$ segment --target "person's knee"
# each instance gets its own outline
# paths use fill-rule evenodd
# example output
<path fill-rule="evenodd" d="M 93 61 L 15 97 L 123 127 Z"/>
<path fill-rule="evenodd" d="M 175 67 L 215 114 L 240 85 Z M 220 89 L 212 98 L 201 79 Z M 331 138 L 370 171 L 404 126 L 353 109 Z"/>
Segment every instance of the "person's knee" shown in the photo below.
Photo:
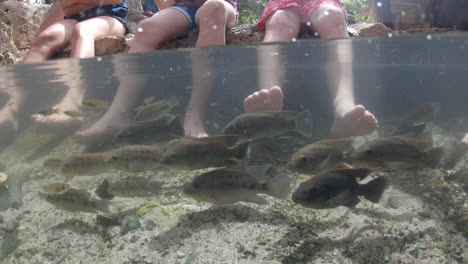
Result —
<path fill-rule="evenodd" d="M 226 22 L 228 11 L 227 7 L 224 0 L 209 0 L 204 3 L 202 7 L 198 10 L 200 19 L 200 23 L 213 23 Z"/>
<path fill-rule="evenodd" d="M 346 28 L 346 18 L 344 13 L 342 9 L 336 6 L 327 4 L 321 6 L 316 10 L 312 14 L 310 19 L 312 24 L 315 28 L 319 30 L 336 29 L 341 29 L 342 27 Z"/>
<path fill-rule="evenodd" d="M 31 46 L 31 50 L 36 51 L 43 50 L 41 51 L 52 49 L 55 45 L 55 43 L 59 40 L 60 36 L 59 33 L 52 30 L 47 30 L 42 32 L 32 41 Z"/>
<path fill-rule="evenodd" d="M 297 34 L 299 30 L 300 22 L 298 16 L 291 12 L 292 11 L 283 10 L 279 10 L 274 13 L 271 16 L 267 22 L 266 26 L 267 30 L 270 30 L 278 32 L 287 33 L 293 35 Z"/>
<path fill-rule="evenodd" d="M 75 24 L 72 30 L 71 39 L 73 41 L 78 39 L 89 38 L 95 38 L 95 26 L 94 26 L 90 23 L 82 23 L 84 22 Z"/>

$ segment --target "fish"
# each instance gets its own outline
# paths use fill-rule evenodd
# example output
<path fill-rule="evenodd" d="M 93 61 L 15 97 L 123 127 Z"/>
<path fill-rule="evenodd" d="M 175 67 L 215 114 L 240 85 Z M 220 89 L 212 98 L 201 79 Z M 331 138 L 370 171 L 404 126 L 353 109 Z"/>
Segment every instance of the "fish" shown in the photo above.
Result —
<path fill-rule="evenodd" d="M 154 196 L 160 193 L 161 189 L 162 183 L 154 181 L 150 181 L 149 179 L 142 177 L 128 177 L 123 179 L 115 181 L 110 182 L 106 179 L 99 185 L 95 192 L 101 199 L 111 199 L 115 196 L 122 197 L 141 197 Z"/>
<path fill-rule="evenodd" d="M 196 177 L 190 182 L 183 184 L 183 192 L 194 199 L 201 202 L 206 202 L 217 205 L 221 205 L 235 203 L 240 201 L 261 204 L 268 204 L 267 200 L 257 194 L 265 194 L 280 199 L 287 199 L 290 194 L 290 181 L 289 177 L 282 175 L 275 176 L 267 182 L 263 182 L 258 181 L 258 177 L 265 177 L 272 165 L 265 165 L 261 166 L 246 166 L 224 168 L 213 170 L 202 174 Z"/>
<path fill-rule="evenodd" d="M 53 171 L 60 172 L 62 169 L 65 162 L 65 160 L 60 158 L 50 158 L 43 162 L 43 167 L 51 171 Z"/>
<path fill-rule="evenodd" d="M 139 109 L 135 115 L 134 119 L 137 121 L 145 121 L 157 119 L 169 113 L 170 110 L 179 103 L 177 99 L 174 97 L 172 97 L 166 100 L 161 100 L 157 102 L 153 103 L 146 104 L 140 109 Z"/>
<path fill-rule="evenodd" d="M 140 121 L 136 122 L 124 130 L 120 131 L 115 138 L 115 142 L 129 142 L 134 143 L 141 142 L 147 140 L 154 140 L 160 137 L 166 138 L 172 135 L 181 136 L 183 135 L 183 129 L 179 117 L 174 115 L 166 115 L 157 119 L 145 121 Z"/>
<path fill-rule="evenodd" d="M 80 153 L 72 156 L 64 162 L 61 172 L 66 176 L 76 176 L 80 175 L 87 176 L 99 174 L 108 171 L 110 168 L 109 163 L 111 156 L 109 153 Z"/>
<path fill-rule="evenodd" d="M 106 107 L 108 104 L 108 102 L 104 100 L 98 99 L 87 99 L 82 101 L 82 104 L 92 108 L 99 108 Z"/>
<path fill-rule="evenodd" d="M 165 165 L 173 169 L 182 170 L 192 170 L 213 167 L 220 167 L 232 165 L 239 165 L 243 159 L 248 159 L 249 153 L 249 146 L 251 142 L 247 141 L 234 146 L 225 145 L 222 141 L 223 136 L 210 136 L 212 137 L 198 138 L 185 138 L 172 140 L 167 145 L 167 147 L 160 160 L 161 164 Z"/>
<path fill-rule="evenodd" d="M 364 196 L 364 198 L 374 203 L 378 203 L 381 197 L 388 186 L 388 179 L 384 176 L 376 178 L 364 184 L 359 184 L 357 179 L 365 179 L 372 171 L 367 168 L 347 168 L 328 171 L 320 173 L 306 181 L 301 183 L 291 196 L 292 201 L 304 207 L 319 209 L 326 209 L 335 208 L 339 206 L 352 207 L 356 206 L 360 201 L 359 196 Z"/>
<path fill-rule="evenodd" d="M 390 171 L 429 167 L 430 168 L 437 168 L 439 165 L 444 151 L 444 147 L 435 147 L 425 151 L 426 141 L 403 137 L 382 137 L 368 142 L 354 151 L 351 155 L 350 159 L 353 166 L 358 167 L 365 167 L 374 170 Z"/>
<path fill-rule="evenodd" d="M 50 115 L 59 113 L 59 109 L 58 108 L 54 108 L 51 107 L 43 109 L 39 111 L 38 110 L 38 114 L 45 116 L 50 116 Z"/>
<path fill-rule="evenodd" d="M 23 198 L 24 198 L 22 190 L 22 186 L 24 182 L 24 178 L 17 175 L 11 175 L 9 176 L 5 173 L 0 173 L 0 211 L 4 211 L 9 208 L 13 208 L 18 209 L 22 204 Z"/>
<path fill-rule="evenodd" d="M 99 211 L 106 213 L 110 213 L 109 208 L 109 200 L 100 200 L 92 198 L 90 193 L 84 190 L 77 189 L 73 188 L 68 188 L 65 192 L 61 192 L 57 193 L 44 191 L 45 192 L 39 192 L 39 196 L 57 208 L 71 212 L 79 212 L 96 213 Z"/>
<path fill-rule="evenodd" d="M 50 183 L 52 184 L 43 185 L 42 188 L 43 191 L 49 193 L 57 194 L 61 194 L 65 193 L 69 188 L 70 190 L 70 186 L 69 184 L 61 183 Z"/>
<path fill-rule="evenodd" d="M 159 161 L 162 155 L 162 151 L 159 147 L 146 145 L 130 145 L 118 149 L 112 152 L 110 161 L 110 165 L 117 169 L 134 172 L 137 172 L 151 170 L 159 166 L 160 165 Z"/>
<path fill-rule="evenodd" d="M 245 113 L 240 115 L 235 118 L 224 127 L 222 134 L 236 134 L 251 139 L 268 138 L 280 135 L 289 131 L 295 131 L 307 137 L 311 136 L 312 126 L 312 117 L 310 111 L 306 110 L 300 113 L 290 111 L 272 112 L 265 112 Z"/>
<path fill-rule="evenodd" d="M 396 130 L 393 133 L 394 136 L 400 136 L 402 135 L 407 136 L 416 135 L 424 130 L 427 122 L 433 119 L 436 114 L 440 111 L 440 103 L 429 102 L 431 103 L 425 103 L 419 106 L 412 112 L 405 116 L 404 116 Z"/>
<path fill-rule="evenodd" d="M 331 139 L 329 140 L 322 140 L 308 145 L 295 152 L 288 163 L 288 167 L 299 173 L 308 174 L 312 174 L 318 171 L 328 170 L 336 168 L 346 161 L 345 155 L 345 151 L 351 147 L 352 141 L 351 139 Z"/>
<path fill-rule="evenodd" d="M 64 114 L 70 117 L 75 118 L 79 117 L 83 117 L 85 115 L 81 112 L 75 111 L 64 111 Z"/>

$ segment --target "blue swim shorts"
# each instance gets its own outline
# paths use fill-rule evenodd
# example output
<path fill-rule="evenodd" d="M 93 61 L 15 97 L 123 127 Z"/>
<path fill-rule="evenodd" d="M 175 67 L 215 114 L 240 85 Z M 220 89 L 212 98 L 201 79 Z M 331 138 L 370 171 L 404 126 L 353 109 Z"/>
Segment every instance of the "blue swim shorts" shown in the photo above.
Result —
<path fill-rule="evenodd" d="M 121 4 L 106 5 L 86 10 L 79 13 L 75 15 L 69 17 L 65 17 L 65 19 L 74 19 L 80 22 L 89 19 L 94 18 L 100 16 L 109 16 L 114 18 L 124 25 L 126 31 L 125 34 L 129 33 L 129 27 L 126 19 L 128 12 L 128 8 L 125 0 L 123 0 Z"/>
<path fill-rule="evenodd" d="M 191 29 L 192 29 L 196 28 L 195 17 L 196 11 L 197 13 L 198 8 L 195 8 L 182 5 L 177 5 L 175 6 L 171 6 L 167 8 L 170 8 L 175 9 L 179 11 L 183 14 L 184 14 L 187 19 L 191 25 Z"/>

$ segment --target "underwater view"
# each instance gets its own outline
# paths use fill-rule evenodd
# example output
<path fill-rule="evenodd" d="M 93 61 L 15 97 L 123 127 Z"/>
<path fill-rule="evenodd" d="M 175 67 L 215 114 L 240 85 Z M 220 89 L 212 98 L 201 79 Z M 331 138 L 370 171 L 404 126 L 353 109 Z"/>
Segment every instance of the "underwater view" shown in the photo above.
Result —
<path fill-rule="evenodd" d="M 37 64 L 4 65 L 0 67 L 1 109 L 14 108 L 15 118 L 1 124 L 0 263 L 468 263 L 468 171 L 467 146 L 460 141 L 468 131 L 468 35 L 464 33 L 416 36 L 330 40 L 305 40 L 279 44 L 180 49 L 141 54 L 103 56 L 87 59 L 60 59 Z M 264 80 L 279 80 L 278 87 L 256 92 Z M 79 100 L 66 109 L 63 98 Z M 336 85 L 354 88 L 354 99 L 347 89 L 335 89 Z M 212 93 L 204 97 L 196 97 L 207 91 Z"/>

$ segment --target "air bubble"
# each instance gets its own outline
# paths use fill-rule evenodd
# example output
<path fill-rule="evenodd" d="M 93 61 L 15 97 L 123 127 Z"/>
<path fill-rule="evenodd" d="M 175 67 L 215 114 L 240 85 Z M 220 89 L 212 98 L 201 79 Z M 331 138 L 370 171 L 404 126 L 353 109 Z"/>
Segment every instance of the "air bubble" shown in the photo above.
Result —
<path fill-rule="evenodd" d="M 368 43 L 371 44 L 372 43 L 372 39 L 368 39 Z"/>
<path fill-rule="evenodd" d="M 429 40 L 432 40 L 432 36 L 433 35 L 429 34 L 425 37 Z"/>
<path fill-rule="evenodd" d="M 310 26 L 311 24 L 310 20 L 309 22 L 308 20 L 306 23 L 307 26 Z"/>
<path fill-rule="evenodd" d="M 213 30 L 216 30 L 217 29 L 217 25 L 213 25 Z"/>
<path fill-rule="evenodd" d="M 389 32 L 391 33 L 388 33 L 388 37 L 390 38 L 393 37 L 393 33 Z"/>
<path fill-rule="evenodd" d="M 102 60 L 102 58 L 100 57 L 98 57 L 96 58 L 98 62 L 101 62 Z"/>
<path fill-rule="evenodd" d="M 138 27 L 137 31 L 139 32 L 143 32 L 143 28 L 142 27 Z"/>
<path fill-rule="evenodd" d="M 383 5 L 382 2 L 377 2 L 377 6 L 380 7 L 384 6 Z"/>
<path fill-rule="evenodd" d="M 330 13 L 328 10 L 325 10 L 324 13 L 324 15 L 328 16 Z"/>
<path fill-rule="evenodd" d="M 401 15 L 404 16 L 406 16 L 406 12 L 405 11 L 401 11 Z"/>
<path fill-rule="evenodd" d="M 292 42 L 296 42 L 298 40 L 296 38 L 292 38 Z"/>
<path fill-rule="evenodd" d="M 314 35 L 315 37 L 319 37 L 319 33 L 317 32 L 315 32 Z"/>

